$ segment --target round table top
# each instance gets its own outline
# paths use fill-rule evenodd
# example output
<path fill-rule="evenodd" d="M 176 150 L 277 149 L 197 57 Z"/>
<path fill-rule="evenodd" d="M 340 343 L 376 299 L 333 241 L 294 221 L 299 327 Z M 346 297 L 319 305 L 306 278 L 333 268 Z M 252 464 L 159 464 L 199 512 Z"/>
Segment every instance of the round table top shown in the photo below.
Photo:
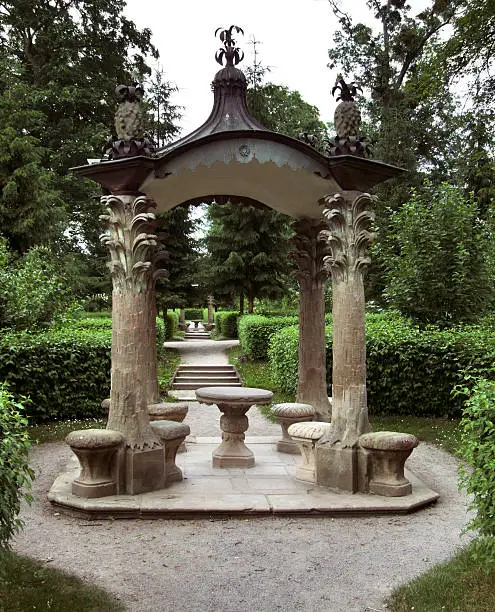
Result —
<path fill-rule="evenodd" d="M 230 403 L 234 404 L 239 403 L 264 404 L 269 403 L 273 396 L 273 392 L 263 389 L 244 387 L 203 387 L 196 390 L 196 398 L 204 403 L 215 404 L 219 402 L 224 403 Z"/>

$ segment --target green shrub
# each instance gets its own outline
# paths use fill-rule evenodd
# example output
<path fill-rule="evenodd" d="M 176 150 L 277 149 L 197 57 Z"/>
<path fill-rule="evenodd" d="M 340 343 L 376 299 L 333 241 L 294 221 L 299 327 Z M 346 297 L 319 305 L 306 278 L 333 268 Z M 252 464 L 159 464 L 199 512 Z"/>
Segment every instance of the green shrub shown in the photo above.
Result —
<path fill-rule="evenodd" d="M 37 334 L 23 333 L 5 333 L 0 339 L 0 379 L 6 380 L 12 392 L 17 395 L 24 395 L 30 397 L 29 412 L 30 421 L 35 422 L 72 418 L 87 418 L 101 415 L 100 403 L 110 392 L 110 371 L 111 329 L 92 330 L 69 327 Z"/>
<path fill-rule="evenodd" d="M 405 319 L 394 313 L 366 314 L 367 342 L 367 375 L 368 403 L 370 414 L 383 415 L 407 415 L 455 418 L 462 414 L 462 397 L 453 395 L 452 390 L 462 380 L 463 372 L 467 370 L 486 375 L 493 370 L 495 362 L 495 333 L 492 328 L 485 326 L 466 326 L 449 329 L 428 328 L 421 330 Z M 298 370 L 298 327 L 290 327 L 275 333 L 271 339 L 268 354 L 275 378 L 283 391 L 294 394 L 297 390 Z M 326 326 L 327 364 L 327 382 L 330 391 L 332 372 L 332 327 Z"/>
<path fill-rule="evenodd" d="M 34 473 L 28 463 L 28 455 L 30 444 L 27 428 L 27 420 L 23 415 L 24 409 L 22 405 L 14 400 L 13 395 L 7 391 L 6 384 L 1 384 L 0 389 L 0 551 L 6 550 L 10 539 L 23 525 L 17 517 L 20 510 L 20 504 L 23 497 L 29 502 L 31 498 L 29 493 L 22 493 L 23 486 L 29 491 L 31 481 L 34 477 Z"/>
<path fill-rule="evenodd" d="M 186 308 L 185 311 L 185 317 L 186 321 L 194 321 L 196 320 L 203 321 L 203 309 L 201 308 Z"/>
<path fill-rule="evenodd" d="M 52 255 L 47 247 L 39 246 L 32 248 L 18 260 L 14 260 L 9 253 L 4 239 L 0 237 L 0 328 L 5 327 L 20 330 L 25 330 L 48 326 L 55 321 L 64 321 L 73 319 L 76 311 L 81 311 L 81 307 L 76 306 L 65 281 L 57 272 Z"/>
<path fill-rule="evenodd" d="M 166 335 L 167 331 L 164 320 L 157 316 L 156 323 L 156 338 L 157 358 L 160 359 L 163 355 L 165 351 L 164 343 L 167 339 Z"/>
<path fill-rule="evenodd" d="M 72 325 L 39 333 L 15 332 L 4 332 L 0 339 L 0 380 L 6 380 L 13 394 L 29 396 L 29 418 L 32 423 L 65 419 L 81 419 L 101 416 L 101 400 L 108 396 L 110 389 L 111 319 L 81 319 Z M 162 319 L 157 319 L 156 337 L 158 358 L 164 358 L 165 327 Z"/>
<path fill-rule="evenodd" d="M 273 334 L 269 342 L 268 355 L 274 377 L 280 387 L 281 391 L 292 394 L 297 394 L 298 378 L 298 360 L 299 328 L 297 325 L 284 328 Z M 331 328 L 327 327 L 325 330 L 326 354 L 327 358 L 327 376 L 328 384 L 331 385 L 332 354 L 331 347 Z"/>
<path fill-rule="evenodd" d="M 477 531 L 478 535 L 474 544 L 474 554 L 479 556 L 491 566 L 495 568 L 495 407 L 495 381 L 480 379 L 475 385 L 466 401 L 460 426 L 462 431 L 460 454 L 465 463 L 460 470 L 460 485 L 472 498 L 469 509 L 476 511 L 466 529 Z"/>
<path fill-rule="evenodd" d="M 171 340 L 177 335 L 178 329 L 179 318 L 178 314 L 174 312 L 169 310 L 167 312 L 166 319 L 164 323 L 164 333 L 165 341 Z M 157 333 L 158 336 L 158 330 Z"/>
<path fill-rule="evenodd" d="M 238 338 L 238 331 L 237 326 L 238 320 L 241 315 L 238 311 L 220 311 L 215 314 L 215 322 L 216 334 L 224 338 L 233 339 Z"/>
<path fill-rule="evenodd" d="M 472 196 L 466 196 L 464 188 L 443 183 L 437 187 L 427 183 L 421 192 L 413 190 L 411 199 L 391 215 L 389 240 L 384 257 L 387 269 L 385 297 L 389 304 L 422 321 L 450 324 L 454 321 L 467 321 L 492 308 L 494 297 L 494 288 L 489 260 L 493 253 L 493 240 L 489 226 L 480 217 L 477 205 Z"/>
<path fill-rule="evenodd" d="M 238 321 L 238 333 L 241 346 L 243 350 L 250 359 L 255 360 L 266 360 L 268 351 L 269 341 L 273 334 L 281 329 L 298 323 L 298 316 L 285 317 L 279 316 L 270 318 L 266 316 L 254 315 L 245 315 Z"/>

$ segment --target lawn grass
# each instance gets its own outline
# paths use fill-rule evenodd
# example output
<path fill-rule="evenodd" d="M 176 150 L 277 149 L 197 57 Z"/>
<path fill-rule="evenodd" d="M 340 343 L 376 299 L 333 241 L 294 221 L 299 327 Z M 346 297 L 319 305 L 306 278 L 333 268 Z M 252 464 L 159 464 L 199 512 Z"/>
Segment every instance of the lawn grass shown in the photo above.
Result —
<path fill-rule="evenodd" d="M 271 369 L 268 362 L 239 361 L 239 357 L 244 354 L 240 347 L 234 347 L 229 350 L 229 362 L 235 366 L 239 373 L 245 386 L 259 388 L 273 391 L 274 394 L 271 405 L 278 403 L 291 402 L 295 401 L 294 395 L 282 392 L 278 388 Z M 257 407 L 267 419 L 273 422 L 275 421 L 270 412 L 270 405 L 266 405 Z"/>
<path fill-rule="evenodd" d="M 125 609 L 123 605 L 106 592 L 60 570 L 51 567 L 45 563 L 37 561 L 11 553 L 0 553 L 0 612 L 25 612 L 29 610 L 60 612 L 120 612 Z"/>
<path fill-rule="evenodd" d="M 487 570 L 482 566 L 480 562 L 473 559 L 471 546 L 467 546 L 447 562 L 432 567 L 429 571 L 394 591 L 389 599 L 388 608 L 391 612 L 408 612 L 412 610 L 419 612 L 488 612 L 495 609 L 495 569 Z"/>

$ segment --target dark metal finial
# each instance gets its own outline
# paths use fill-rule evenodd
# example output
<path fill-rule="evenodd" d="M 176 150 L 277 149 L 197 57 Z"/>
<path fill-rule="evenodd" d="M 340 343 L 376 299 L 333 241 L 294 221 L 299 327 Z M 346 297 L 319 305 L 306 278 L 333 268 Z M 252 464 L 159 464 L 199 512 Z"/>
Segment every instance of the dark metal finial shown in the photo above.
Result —
<path fill-rule="evenodd" d="M 215 57 L 216 60 L 221 66 L 225 57 L 226 62 L 226 66 L 232 66 L 236 65 L 242 61 L 244 57 L 244 53 L 240 48 L 236 47 L 236 43 L 232 36 L 233 31 L 244 35 L 244 31 L 238 26 L 233 25 L 228 29 L 217 28 L 215 32 L 215 37 L 220 32 L 219 37 L 224 45 L 225 49 L 220 49 L 216 52 Z"/>
<path fill-rule="evenodd" d="M 336 82 L 331 92 L 333 96 L 338 89 L 340 92 L 336 99 L 346 102 L 352 102 L 357 94 L 358 90 L 362 92 L 362 88 L 357 84 L 353 82 L 346 84 L 341 74 L 338 74 Z"/>

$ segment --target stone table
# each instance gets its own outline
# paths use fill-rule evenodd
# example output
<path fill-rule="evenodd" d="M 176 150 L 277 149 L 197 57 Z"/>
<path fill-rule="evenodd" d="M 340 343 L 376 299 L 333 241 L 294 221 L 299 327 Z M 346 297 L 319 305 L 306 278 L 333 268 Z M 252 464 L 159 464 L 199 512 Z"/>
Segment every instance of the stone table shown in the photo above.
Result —
<path fill-rule="evenodd" d="M 202 404 L 217 405 L 222 414 L 220 421 L 220 425 L 222 432 L 222 442 L 218 448 L 213 451 L 212 458 L 213 467 L 237 467 L 244 468 L 254 466 L 255 462 L 254 454 L 244 443 L 245 436 L 244 432 L 248 429 L 248 418 L 246 414 L 251 406 L 257 404 L 266 404 L 270 402 L 273 396 L 273 392 L 261 389 L 242 387 L 204 387 L 196 390 L 196 397 Z"/>

